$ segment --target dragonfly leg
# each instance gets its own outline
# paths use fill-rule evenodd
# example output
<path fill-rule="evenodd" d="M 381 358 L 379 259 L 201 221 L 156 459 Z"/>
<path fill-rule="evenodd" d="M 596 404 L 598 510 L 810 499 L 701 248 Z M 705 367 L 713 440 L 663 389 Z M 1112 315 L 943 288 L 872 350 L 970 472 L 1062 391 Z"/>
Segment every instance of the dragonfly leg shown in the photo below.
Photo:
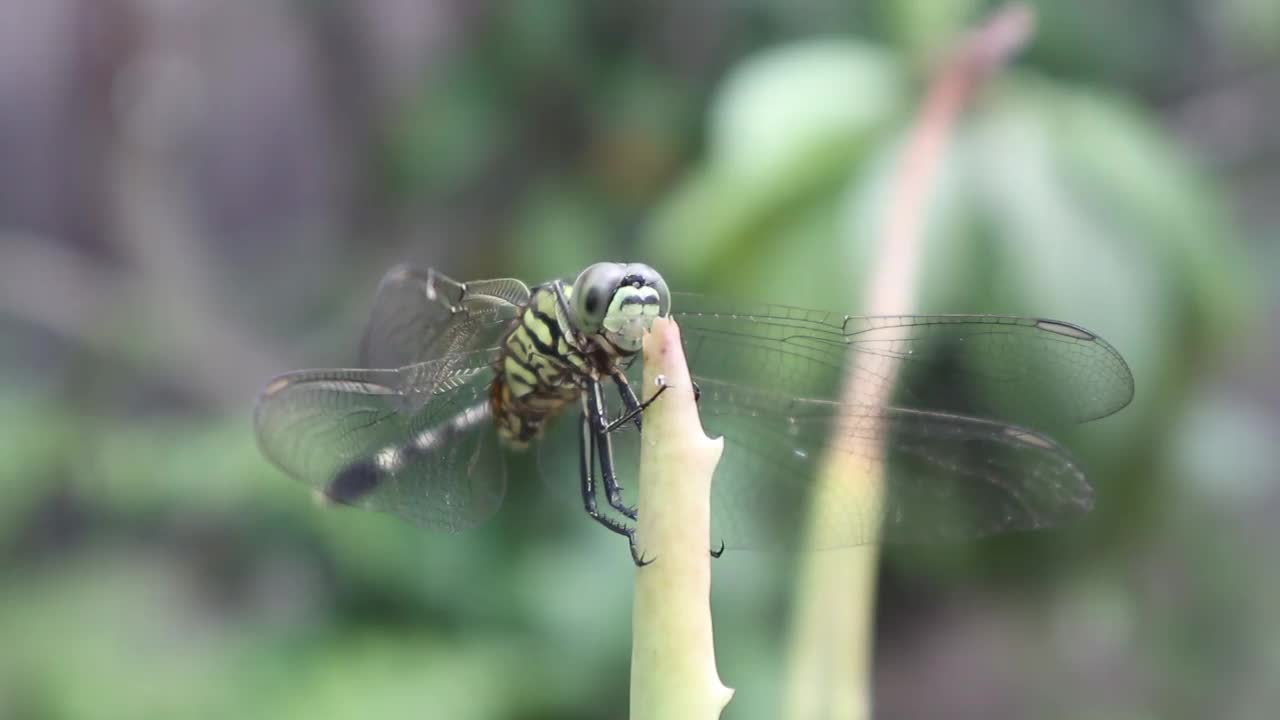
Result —
<path fill-rule="evenodd" d="M 623 415 L 610 423 L 606 431 L 613 432 L 623 426 L 629 421 L 634 421 L 638 430 L 642 429 L 641 424 L 641 415 L 645 409 L 667 390 L 670 386 L 660 379 L 660 387 L 648 400 L 640 403 L 625 376 L 620 370 L 616 370 L 612 375 L 621 397 L 627 409 Z M 695 403 L 699 402 L 701 397 L 701 390 L 697 382 L 691 380 Z"/>
<path fill-rule="evenodd" d="M 612 442 L 609 432 L 609 425 L 605 414 L 603 393 L 600 383 L 593 381 L 588 389 L 587 399 L 589 408 L 586 413 L 594 433 L 606 497 L 610 506 L 631 520 L 635 520 L 638 516 L 635 508 L 629 506 L 622 500 L 622 489 L 617 482 L 613 459 Z"/>
<path fill-rule="evenodd" d="M 605 426 L 600 435 L 600 450 L 602 470 L 610 505 L 631 519 L 637 519 L 635 510 L 624 504 L 621 498 L 621 487 L 617 484 L 613 471 L 610 433 L 623 426 L 635 415 L 638 424 L 638 415 L 670 386 L 663 384 L 655 394 L 646 401 L 638 404 L 624 415 Z M 598 382 L 588 395 L 589 406 L 584 415 L 584 421 L 595 414 L 603 419 L 602 400 Z M 624 378 L 619 385 L 620 391 L 625 387 L 624 402 L 628 392 L 634 403 L 635 397 Z M 725 548 L 722 541 L 720 548 L 709 551 L 713 558 L 720 558 Z M 695 400 L 701 395 L 698 386 L 694 382 Z M 631 536 L 633 559 L 635 559 L 635 539 Z M 594 495 L 592 501 L 594 505 Z"/>
<path fill-rule="evenodd" d="M 652 562 L 641 554 L 637 544 L 635 528 L 626 525 L 599 511 L 597 507 L 593 469 L 595 459 L 597 431 L 593 426 L 588 413 L 584 413 L 581 423 L 580 438 L 580 463 L 582 491 L 584 507 L 590 517 L 598 523 L 613 532 L 627 537 L 633 562 L 639 568 Z"/>
<path fill-rule="evenodd" d="M 649 398 L 643 402 L 639 402 L 633 390 L 622 373 L 618 371 L 612 376 L 627 409 L 624 414 L 609 423 L 605 429 L 606 433 L 611 433 L 624 426 L 630 421 L 634 421 L 637 429 L 641 430 L 641 414 L 670 387 L 661 379 L 658 390 Z"/>
<path fill-rule="evenodd" d="M 619 368 L 615 367 L 610 374 L 614 382 L 626 410 L 625 414 L 617 420 L 610 424 L 610 432 L 623 425 L 629 420 L 633 420 L 638 431 L 642 429 L 640 414 L 648 403 L 642 406 L 626 378 L 625 373 Z M 658 396 L 658 392 L 649 402 Z"/>

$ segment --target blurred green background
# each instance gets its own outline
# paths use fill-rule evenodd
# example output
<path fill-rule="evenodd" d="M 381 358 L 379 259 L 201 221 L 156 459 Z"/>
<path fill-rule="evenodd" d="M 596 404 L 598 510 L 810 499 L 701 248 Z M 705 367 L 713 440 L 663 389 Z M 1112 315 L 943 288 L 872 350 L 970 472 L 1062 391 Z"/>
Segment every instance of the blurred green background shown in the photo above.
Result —
<path fill-rule="evenodd" d="M 677 288 L 856 312 L 897 153 L 939 50 L 992 7 L 976 0 L 706 0 L 656 3 L 451 0 L 166 0 L 0 0 L 0 718 L 625 718 L 632 570 L 622 542 L 521 482 L 493 523 L 460 536 L 433 535 L 369 513 L 325 511 L 257 454 L 249 420 L 254 393 L 271 375 L 294 368 L 349 365 L 380 273 L 397 261 L 427 262 L 460 279 L 513 275 L 540 282 L 606 258 L 650 262 Z M 1269 718 L 1280 704 L 1280 577 L 1272 547 L 1279 543 L 1280 293 L 1280 5 L 1271 0 L 1040 1 L 1033 45 L 981 93 L 956 129 L 925 218 L 927 249 L 919 311 L 1038 314 L 1077 322 L 1107 337 L 1132 364 L 1138 397 L 1124 413 L 1063 436 L 1097 482 L 1100 508 L 1087 523 L 1061 532 L 888 553 L 882 576 L 873 682 L 878 717 Z M 735 553 L 715 563 L 713 597 L 721 675 L 738 692 L 726 718 L 774 718 L 781 688 L 792 565 L 769 554 Z"/>

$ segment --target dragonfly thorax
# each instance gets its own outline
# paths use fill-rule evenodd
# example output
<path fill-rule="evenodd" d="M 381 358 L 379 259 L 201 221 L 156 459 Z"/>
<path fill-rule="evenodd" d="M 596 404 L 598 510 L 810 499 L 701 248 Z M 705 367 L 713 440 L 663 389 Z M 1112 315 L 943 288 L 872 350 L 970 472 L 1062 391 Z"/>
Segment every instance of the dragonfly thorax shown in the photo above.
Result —
<path fill-rule="evenodd" d="M 598 263 L 583 271 L 571 287 L 558 280 L 532 289 L 529 301 L 503 341 L 491 395 L 492 416 L 504 441 L 517 448 L 537 438 L 547 422 L 581 397 L 582 388 L 601 377 L 615 374 L 619 362 L 636 354 L 656 318 L 669 312 L 670 296 L 665 282 L 655 270 L 642 264 Z"/>
<path fill-rule="evenodd" d="M 490 395 L 491 414 L 504 442 L 513 447 L 523 447 L 540 435 L 546 423 L 568 405 L 578 400 L 585 382 L 599 374 L 598 361 L 591 356 L 593 347 L 584 341 L 570 322 L 563 285 L 558 282 L 532 288 L 529 304 L 523 308 L 501 344 Z"/>

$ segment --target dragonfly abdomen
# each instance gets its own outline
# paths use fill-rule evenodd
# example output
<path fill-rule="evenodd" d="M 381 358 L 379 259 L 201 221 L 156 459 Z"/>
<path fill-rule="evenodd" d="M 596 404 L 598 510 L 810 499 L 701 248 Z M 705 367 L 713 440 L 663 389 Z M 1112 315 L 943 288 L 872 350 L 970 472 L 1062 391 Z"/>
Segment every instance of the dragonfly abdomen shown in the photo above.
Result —
<path fill-rule="evenodd" d="M 370 456 L 354 461 L 340 469 L 324 490 L 325 496 L 333 502 L 350 505 L 358 504 L 373 493 L 407 466 L 429 460 L 437 453 L 448 450 L 455 437 L 467 433 L 492 416 L 489 402 L 480 402 L 449 417 L 439 424 L 416 433 L 406 444 L 384 446 Z"/>

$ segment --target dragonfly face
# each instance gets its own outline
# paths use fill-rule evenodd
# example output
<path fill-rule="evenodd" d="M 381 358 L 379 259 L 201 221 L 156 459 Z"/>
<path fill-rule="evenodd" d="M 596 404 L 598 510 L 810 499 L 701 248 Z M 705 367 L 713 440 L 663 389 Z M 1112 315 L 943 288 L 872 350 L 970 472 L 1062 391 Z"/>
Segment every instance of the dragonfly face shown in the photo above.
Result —
<path fill-rule="evenodd" d="M 571 290 L 574 316 L 582 332 L 589 335 L 599 334 L 611 345 L 629 354 L 638 351 L 655 318 L 666 315 L 670 309 L 670 295 L 666 283 L 658 273 L 646 264 L 597 263 L 589 267 L 578 276 Z"/>
<path fill-rule="evenodd" d="M 255 408 L 255 429 L 264 454 L 287 473 L 338 502 L 384 511 L 426 526 L 455 531 L 480 523 L 496 511 L 505 493 L 509 449 L 542 440 L 544 427 L 572 427 L 577 405 L 577 472 L 583 508 L 598 522 L 630 538 L 636 511 L 625 502 L 617 479 L 635 470 L 614 462 L 614 445 L 634 441 L 642 407 L 631 389 L 641 364 L 632 361 L 655 317 L 669 315 L 679 323 L 692 376 L 701 388 L 700 412 L 705 429 L 727 441 L 713 488 L 711 546 L 756 547 L 791 541 L 805 523 L 831 547 L 876 542 L 957 541 L 995 533 L 1056 526 L 1092 508 L 1094 490 L 1069 452 L 1039 430 L 1106 417 L 1131 402 L 1134 378 L 1116 349 L 1089 331 L 1067 323 L 1033 318 L 981 315 L 861 316 L 773 305 L 751 305 L 671 292 L 657 272 L 643 264 L 598 263 L 584 270 L 571 285 L 559 280 L 534 287 L 510 278 L 460 283 L 430 269 L 400 265 L 384 277 L 362 345 L 362 368 L 297 371 L 268 382 Z M 819 462 L 842 469 L 836 480 L 852 490 L 811 503 Z M 615 385 L 623 407 L 611 412 L 604 387 Z M 873 480 L 880 492 L 860 491 Z M 859 392 L 843 392 L 848 379 Z"/>

